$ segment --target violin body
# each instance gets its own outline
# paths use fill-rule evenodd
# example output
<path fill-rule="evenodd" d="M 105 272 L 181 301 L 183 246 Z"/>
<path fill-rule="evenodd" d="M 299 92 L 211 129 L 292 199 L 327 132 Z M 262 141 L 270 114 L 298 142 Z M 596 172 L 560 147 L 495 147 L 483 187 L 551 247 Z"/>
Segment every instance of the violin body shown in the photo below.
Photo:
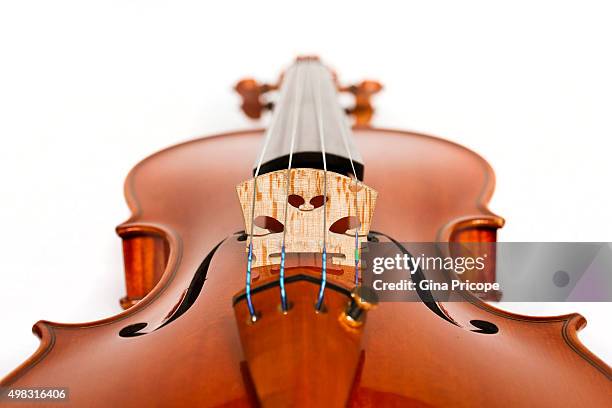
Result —
<path fill-rule="evenodd" d="M 64 324 L 40 321 L 32 329 L 42 342 L 32 357 L 1 381 L 4 387 L 68 387 L 70 405 L 94 407 L 191 406 L 271 406 L 324 404 L 328 406 L 585 406 L 610 406 L 610 368 L 580 344 L 576 334 L 586 321 L 578 314 L 555 317 L 529 317 L 503 312 L 477 299 L 440 305 L 439 315 L 419 302 L 384 302 L 370 314 L 359 338 L 344 338 L 326 321 L 330 331 L 317 329 L 316 322 L 293 320 L 293 329 L 283 331 L 282 313 L 265 322 L 278 301 L 277 292 L 258 292 L 252 297 L 264 315 L 258 324 L 276 324 L 278 330 L 260 334 L 247 341 L 249 326 L 239 326 L 247 308 L 231 300 L 244 286 L 245 244 L 244 223 L 234 187 L 251 176 L 248 167 L 237 164 L 251 161 L 261 142 L 263 131 L 244 131 L 199 139 L 169 148 L 146 158 L 131 171 L 124 186 L 132 217 L 116 229 L 124 241 L 128 293 L 122 302 L 125 312 L 103 320 L 82 324 Z M 355 141 L 367 165 L 364 181 L 377 189 L 379 197 L 371 228 L 399 241 L 426 242 L 462 240 L 495 241 L 495 232 L 504 221 L 486 208 L 494 187 L 494 172 L 480 156 L 457 144 L 422 134 L 362 127 L 354 129 Z M 292 320 L 306 313 L 300 293 L 316 293 L 317 287 L 304 281 L 288 285 L 289 299 L 295 299 Z M 332 293 L 327 298 L 329 313 L 347 302 L 344 297 Z M 499 331 L 485 334 L 473 322 L 491 322 Z M 292 273 L 308 274 L 308 265 L 296 264 Z"/>

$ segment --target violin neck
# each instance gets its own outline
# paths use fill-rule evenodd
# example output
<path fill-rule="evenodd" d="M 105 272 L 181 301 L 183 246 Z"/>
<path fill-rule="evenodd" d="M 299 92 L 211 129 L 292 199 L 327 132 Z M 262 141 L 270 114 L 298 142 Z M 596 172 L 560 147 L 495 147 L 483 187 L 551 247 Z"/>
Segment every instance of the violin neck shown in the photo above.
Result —
<path fill-rule="evenodd" d="M 344 111 L 339 103 L 337 89 L 332 73 L 316 58 L 299 58 L 285 73 L 281 86 L 279 100 L 275 105 L 272 120 L 266 134 L 267 141 L 260 152 L 261 162 L 260 174 L 288 168 L 291 157 L 291 168 L 307 168 L 324 169 L 345 175 L 354 175 L 362 181 L 363 175 L 363 161 L 354 143 L 353 136 Z"/>

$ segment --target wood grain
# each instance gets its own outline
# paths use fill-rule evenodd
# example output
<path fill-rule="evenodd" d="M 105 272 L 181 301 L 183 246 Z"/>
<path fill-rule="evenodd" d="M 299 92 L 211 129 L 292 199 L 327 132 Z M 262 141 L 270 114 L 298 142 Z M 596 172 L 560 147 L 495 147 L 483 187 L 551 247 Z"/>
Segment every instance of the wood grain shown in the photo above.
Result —
<path fill-rule="evenodd" d="M 99 407 L 175 407 L 255 406 L 258 398 L 244 370 L 245 358 L 232 302 L 233 295 L 244 288 L 246 259 L 245 244 L 235 232 L 243 230 L 244 218 L 234 187 L 251 176 L 248 164 L 261 143 L 262 131 L 248 131 L 201 139 L 171 147 L 148 158 L 133 168 L 126 182 L 126 196 L 133 216 L 119 228 L 153 230 L 165 240 L 169 249 L 167 265 L 157 284 L 141 301 L 118 315 L 94 322 L 69 324 L 40 321 L 33 328 L 42 341 L 36 353 L 0 382 L 3 387 L 70 387 L 70 402 L 52 406 Z M 361 344 L 363 355 L 347 406 L 402 406 L 473 407 L 477 406 L 608 407 L 612 390 L 610 368 L 581 344 L 576 333 L 586 322 L 579 314 L 554 317 L 527 317 L 499 310 L 475 299 L 439 305 L 454 324 L 438 316 L 422 303 L 384 303 L 369 314 Z M 416 133 L 374 129 L 356 129 L 355 138 L 367 168 L 365 181 L 380 193 L 370 227 L 402 241 L 425 242 L 448 240 L 458 225 L 490 223 L 500 227 L 503 221 L 486 207 L 495 185 L 492 170 L 480 156 L 451 142 Z M 207 267 L 200 292 L 186 311 L 171 321 L 168 315 L 184 297 L 204 259 L 223 240 Z M 500 328 L 498 334 L 486 335 L 474 332 L 473 320 L 487 320 Z M 146 324 L 139 337 L 121 337 L 120 331 L 134 324 Z M 265 305 L 257 293 L 254 298 L 256 307 Z M 304 364 L 304 376 L 316 368 Z M 272 288 L 271 300 L 279 294 Z M 319 368 L 334 371 L 332 365 Z"/>
<path fill-rule="evenodd" d="M 333 264 L 352 266 L 355 264 L 355 228 L 348 229 L 341 234 L 329 230 L 332 225 L 345 217 L 355 217 L 359 220 L 358 235 L 359 243 L 366 242 L 377 197 L 377 192 L 364 184 L 333 172 L 327 172 L 327 184 L 325 184 L 325 171 L 316 169 L 290 169 L 289 191 L 287 191 L 287 170 L 280 170 L 262 175 L 257 178 L 257 191 L 253 216 L 253 203 L 254 179 L 239 184 L 236 188 L 244 218 L 245 232 L 249 235 L 253 234 L 253 267 L 280 264 L 281 246 L 285 238 L 286 253 L 322 253 L 324 241 Z M 251 229 L 252 218 L 270 217 L 282 224 L 287 231 L 273 233 L 255 224 L 253 233 Z M 297 195 L 305 202 L 297 207 L 287 203 L 289 195 Z M 327 197 L 327 203 L 316 208 L 309 202 L 318 197 L 323 202 L 323 197 Z M 251 240 L 246 239 L 247 249 Z M 324 210 L 327 218 L 324 226 Z M 287 210 L 285 221 L 285 205 Z"/>

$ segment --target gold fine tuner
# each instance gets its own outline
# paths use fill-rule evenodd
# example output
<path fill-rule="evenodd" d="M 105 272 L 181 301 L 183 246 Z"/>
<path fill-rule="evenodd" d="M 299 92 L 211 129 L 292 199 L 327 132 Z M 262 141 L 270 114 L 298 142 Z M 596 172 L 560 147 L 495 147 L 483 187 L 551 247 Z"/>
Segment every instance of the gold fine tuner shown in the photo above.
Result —
<path fill-rule="evenodd" d="M 378 306 L 378 297 L 375 291 L 369 287 L 358 286 L 351 291 L 351 298 L 345 310 L 341 315 L 341 321 L 351 328 L 357 328 L 363 325 L 365 321 L 365 317 L 368 311 L 372 310 Z"/>

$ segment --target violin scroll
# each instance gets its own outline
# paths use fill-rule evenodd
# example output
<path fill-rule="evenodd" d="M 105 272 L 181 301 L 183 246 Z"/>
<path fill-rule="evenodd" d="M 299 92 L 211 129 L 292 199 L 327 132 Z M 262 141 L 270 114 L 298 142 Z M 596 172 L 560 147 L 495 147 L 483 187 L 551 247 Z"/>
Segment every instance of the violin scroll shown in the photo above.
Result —
<path fill-rule="evenodd" d="M 346 92 L 353 95 L 355 102 L 353 106 L 345 109 L 346 113 L 354 117 L 355 126 L 369 126 L 375 111 L 372 102 L 372 97 L 383 89 L 383 85 L 379 82 L 374 80 L 364 80 L 358 83 L 345 86 L 340 85 L 337 80 L 337 76 L 333 74 L 338 92 Z M 273 102 L 265 100 L 264 96 L 266 93 L 280 89 L 283 75 L 275 84 L 261 83 L 254 79 L 248 77 L 241 80 L 234 87 L 235 91 L 241 96 L 242 100 L 241 108 L 247 117 L 254 119 L 260 119 L 264 111 L 269 111 L 273 109 Z M 296 59 L 298 61 L 319 61 L 319 58 L 315 56 L 301 56 Z"/>

